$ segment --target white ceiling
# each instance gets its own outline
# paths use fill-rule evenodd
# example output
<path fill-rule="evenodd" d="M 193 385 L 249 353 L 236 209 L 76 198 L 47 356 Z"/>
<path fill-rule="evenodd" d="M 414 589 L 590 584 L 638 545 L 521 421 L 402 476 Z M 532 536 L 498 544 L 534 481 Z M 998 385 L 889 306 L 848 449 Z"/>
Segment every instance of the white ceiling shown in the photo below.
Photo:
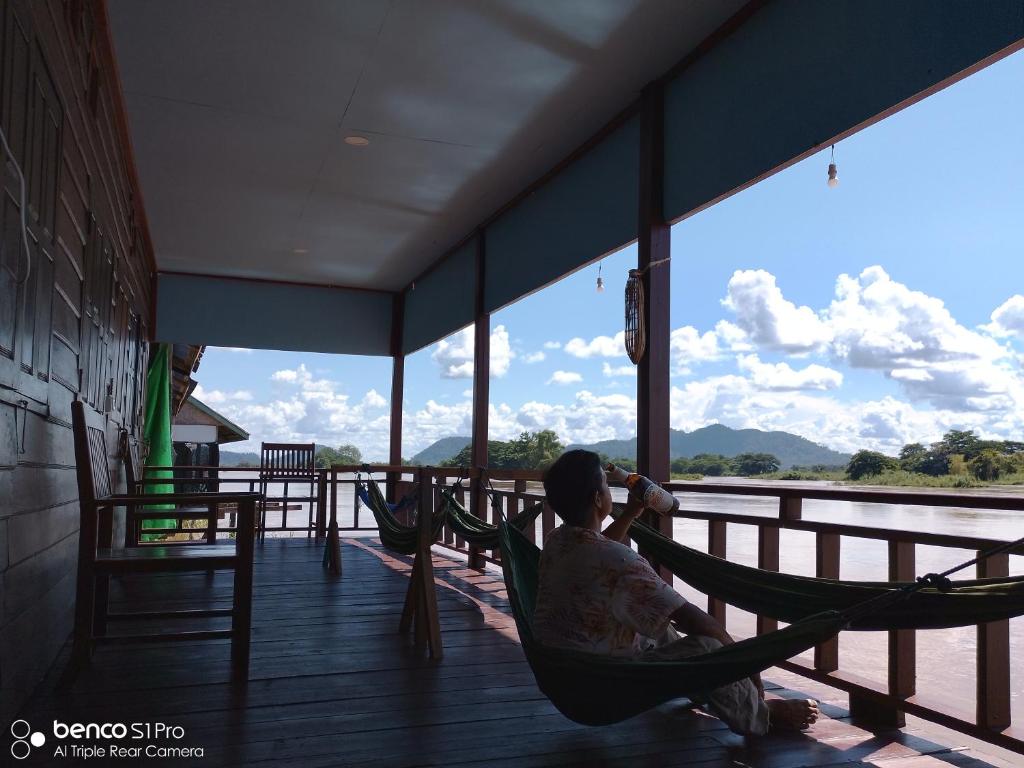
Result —
<path fill-rule="evenodd" d="M 134 150 L 159 269 L 395 290 L 406 284 L 489 215 L 569 153 L 629 103 L 644 85 L 672 66 L 741 6 L 742 0 L 244 0 L 108 0 L 111 25 L 126 98 Z M 355 134 L 369 138 L 369 147 L 348 147 L 342 138 Z"/>

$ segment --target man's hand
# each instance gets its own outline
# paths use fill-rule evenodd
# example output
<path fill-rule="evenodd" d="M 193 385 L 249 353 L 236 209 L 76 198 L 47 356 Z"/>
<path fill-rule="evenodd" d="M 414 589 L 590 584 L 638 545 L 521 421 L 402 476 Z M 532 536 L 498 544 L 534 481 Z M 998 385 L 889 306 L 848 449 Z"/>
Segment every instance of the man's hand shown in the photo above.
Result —
<path fill-rule="evenodd" d="M 629 495 L 623 510 L 623 514 L 635 518 L 639 516 L 644 510 L 644 503 L 632 495 Z"/>

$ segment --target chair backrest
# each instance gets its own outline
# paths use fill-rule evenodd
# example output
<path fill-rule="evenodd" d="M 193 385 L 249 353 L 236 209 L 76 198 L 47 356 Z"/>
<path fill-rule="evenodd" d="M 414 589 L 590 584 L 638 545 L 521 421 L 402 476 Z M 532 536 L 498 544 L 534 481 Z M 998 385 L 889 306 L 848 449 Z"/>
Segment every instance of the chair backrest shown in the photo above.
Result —
<path fill-rule="evenodd" d="M 84 503 L 92 502 L 108 497 L 112 494 L 110 473 L 107 458 L 105 432 L 98 427 L 89 425 L 84 403 L 79 400 L 72 402 L 72 420 L 76 462 L 76 466 L 80 500 Z"/>
<path fill-rule="evenodd" d="M 261 479 L 294 478 L 310 479 L 315 476 L 315 444 L 265 443 L 261 443 L 261 454 L 260 475 Z"/>

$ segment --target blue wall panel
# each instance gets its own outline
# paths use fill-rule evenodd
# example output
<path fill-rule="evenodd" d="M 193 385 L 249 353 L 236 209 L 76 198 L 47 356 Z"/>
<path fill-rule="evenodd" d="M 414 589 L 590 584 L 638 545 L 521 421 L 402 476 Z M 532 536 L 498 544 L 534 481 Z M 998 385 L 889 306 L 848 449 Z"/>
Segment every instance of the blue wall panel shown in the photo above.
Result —
<path fill-rule="evenodd" d="M 635 239 L 637 235 L 638 150 L 639 124 L 636 118 L 626 122 L 587 153 L 488 227 L 486 233 L 485 308 L 491 312 L 562 277 L 590 261 Z"/>
<path fill-rule="evenodd" d="M 158 280 L 156 340 L 164 342 L 348 354 L 389 355 L 392 308 L 392 293 L 194 276 L 160 274 Z"/>
<path fill-rule="evenodd" d="M 1024 2 L 1017 0 L 783 0 L 768 4 L 725 40 L 667 85 L 665 113 L 666 163 L 664 197 L 666 219 L 675 220 L 967 68 L 1024 37 Z"/>
<path fill-rule="evenodd" d="M 443 338 L 473 322 L 474 306 L 476 240 L 471 239 L 415 284 L 415 290 L 406 292 L 403 337 L 403 353 L 409 354 L 439 339 Z"/>

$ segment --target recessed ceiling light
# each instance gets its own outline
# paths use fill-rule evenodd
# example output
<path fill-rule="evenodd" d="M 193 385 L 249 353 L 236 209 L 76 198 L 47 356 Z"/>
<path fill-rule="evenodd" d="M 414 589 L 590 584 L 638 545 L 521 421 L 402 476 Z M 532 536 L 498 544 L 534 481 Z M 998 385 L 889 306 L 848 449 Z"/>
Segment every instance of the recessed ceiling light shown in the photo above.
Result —
<path fill-rule="evenodd" d="M 344 138 L 345 143 L 352 146 L 367 146 L 370 142 L 368 138 L 356 135 L 351 135 Z"/>
<path fill-rule="evenodd" d="M 292 250 L 293 254 L 300 255 L 306 254 L 308 253 L 308 249 L 302 248 L 296 248 Z"/>

